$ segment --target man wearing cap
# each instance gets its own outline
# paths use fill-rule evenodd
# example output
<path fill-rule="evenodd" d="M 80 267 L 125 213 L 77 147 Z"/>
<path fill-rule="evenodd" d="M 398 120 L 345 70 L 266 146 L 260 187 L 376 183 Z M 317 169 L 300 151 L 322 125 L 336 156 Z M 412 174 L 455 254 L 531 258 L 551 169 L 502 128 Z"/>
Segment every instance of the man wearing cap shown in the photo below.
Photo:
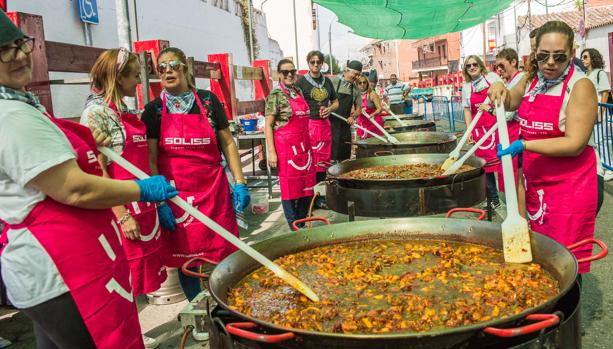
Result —
<path fill-rule="evenodd" d="M 349 61 L 342 74 L 333 77 L 332 82 L 338 98 L 339 106 L 335 112 L 348 120 L 346 122 L 338 118 L 331 117 L 332 135 L 332 146 L 331 161 L 342 161 L 350 158 L 351 154 L 351 132 L 350 127 L 362 112 L 361 101 L 361 92 L 355 82 L 360 75 L 362 70 L 362 63 L 355 60 Z"/>

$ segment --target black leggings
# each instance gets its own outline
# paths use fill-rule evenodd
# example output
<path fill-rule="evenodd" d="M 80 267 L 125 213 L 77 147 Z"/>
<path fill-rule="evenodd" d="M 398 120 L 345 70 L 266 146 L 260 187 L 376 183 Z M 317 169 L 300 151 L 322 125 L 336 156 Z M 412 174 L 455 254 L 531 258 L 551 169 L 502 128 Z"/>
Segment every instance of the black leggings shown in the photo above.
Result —
<path fill-rule="evenodd" d="M 37 344 L 37 349 L 95 349 L 96 347 L 92 338 L 82 318 L 70 293 L 68 292 L 60 296 L 30 308 L 21 309 L 33 322 L 34 332 Z"/>
<path fill-rule="evenodd" d="M 492 204 L 500 203 L 499 202 L 498 189 L 496 181 L 495 173 L 493 172 L 487 172 L 486 175 L 486 189 L 487 197 L 491 200 Z"/>

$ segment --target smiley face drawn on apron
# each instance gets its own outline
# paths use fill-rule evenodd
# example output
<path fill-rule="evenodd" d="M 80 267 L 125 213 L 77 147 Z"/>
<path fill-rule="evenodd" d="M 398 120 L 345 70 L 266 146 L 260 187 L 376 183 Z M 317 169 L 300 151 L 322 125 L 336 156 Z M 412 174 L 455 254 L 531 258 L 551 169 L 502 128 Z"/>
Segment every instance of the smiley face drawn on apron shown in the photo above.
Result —
<path fill-rule="evenodd" d="M 155 211 L 155 224 L 150 233 L 148 234 L 142 234 L 141 230 L 140 240 L 146 242 L 147 242 L 155 238 L 157 241 L 161 235 L 161 230 L 159 224 L 159 219 L 157 209 Z M 132 202 L 132 207 L 135 213 L 138 214 L 141 212 L 139 204 L 136 202 Z M 146 203 L 146 206 L 150 206 L 152 204 L 150 203 Z"/>
<path fill-rule="evenodd" d="M 311 152 L 307 150 L 308 158 L 307 162 L 304 166 L 300 166 L 296 164 L 293 160 L 293 159 L 288 160 L 288 164 L 295 168 L 295 169 L 299 171 L 303 171 L 309 168 L 312 162 Z M 299 154 L 298 153 L 295 146 L 293 145 L 292 144 L 292 149 L 295 156 Z M 301 147 L 303 152 L 305 151 L 304 143 L 302 141 L 300 144 Z"/>
<path fill-rule="evenodd" d="M 490 141 L 488 144 L 479 146 L 479 149 L 484 150 L 490 150 L 494 148 L 496 142 L 495 137 L 495 133 L 492 133 L 491 138 L 490 136 Z M 479 128 L 475 127 L 475 132 L 478 137 L 480 137 L 480 133 Z M 488 132 L 484 126 L 481 126 L 481 131 L 484 134 Z"/>

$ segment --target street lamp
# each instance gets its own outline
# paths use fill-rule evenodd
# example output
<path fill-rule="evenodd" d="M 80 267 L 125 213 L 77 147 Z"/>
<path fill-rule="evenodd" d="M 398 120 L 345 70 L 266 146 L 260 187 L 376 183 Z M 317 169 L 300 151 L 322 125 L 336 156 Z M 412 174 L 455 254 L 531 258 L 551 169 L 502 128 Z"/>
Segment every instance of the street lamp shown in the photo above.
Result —
<path fill-rule="evenodd" d="M 334 20 L 333 20 L 330 22 L 328 35 L 329 45 L 329 69 L 330 73 L 333 73 L 332 56 L 332 51 L 331 36 L 331 32 L 332 24 L 336 21 Z"/>

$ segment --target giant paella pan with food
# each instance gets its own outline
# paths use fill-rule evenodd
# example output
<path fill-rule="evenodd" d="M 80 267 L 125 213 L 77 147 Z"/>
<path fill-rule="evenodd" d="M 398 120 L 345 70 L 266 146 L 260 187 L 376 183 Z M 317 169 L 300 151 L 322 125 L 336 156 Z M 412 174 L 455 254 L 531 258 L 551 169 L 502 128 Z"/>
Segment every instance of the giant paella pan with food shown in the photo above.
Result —
<path fill-rule="evenodd" d="M 450 153 L 456 146 L 457 142 L 457 138 L 454 134 L 442 132 L 432 132 L 427 131 L 423 132 L 407 132 L 394 134 L 399 143 L 388 143 L 374 137 L 368 138 L 354 142 L 356 146 L 356 157 L 361 158 L 385 155 L 428 153 Z"/>
<path fill-rule="evenodd" d="M 428 120 L 411 120 L 403 121 L 404 124 L 402 124 L 396 120 L 389 120 L 385 122 L 384 129 L 385 127 L 386 131 L 392 134 L 411 131 L 436 131 L 436 125 L 434 121 Z"/>
<path fill-rule="evenodd" d="M 254 244 L 255 248 L 307 283 L 320 297 L 320 303 L 312 302 L 262 268 L 244 253 L 237 252 L 222 261 L 211 274 L 209 282 L 212 295 L 219 304 L 235 316 L 254 323 L 250 325 L 228 324 L 229 330 L 240 333 L 242 327 L 255 327 L 282 340 L 286 348 L 396 348 L 400 345 L 409 348 L 495 348 L 500 335 L 525 334 L 559 324 L 561 315 L 552 313 L 557 303 L 574 285 L 577 273 L 577 261 L 569 250 L 546 236 L 539 234 L 532 235 L 533 262 L 528 264 L 504 264 L 500 226 L 489 222 L 421 218 L 379 220 L 345 223 L 316 228 L 310 231 L 291 233 Z M 529 319 L 540 321 L 520 330 L 504 331 L 505 326 L 524 326 Z"/>
<path fill-rule="evenodd" d="M 482 158 L 470 157 L 458 172 L 450 176 L 442 176 L 441 166 L 448 154 L 406 154 L 401 155 L 374 157 L 346 161 L 329 167 L 326 183 L 326 198 L 328 207 L 334 211 L 355 216 L 378 217 L 405 217 L 443 213 L 455 207 L 469 207 L 485 200 L 485 180 L 483 168 L 485 162 Z"/>

